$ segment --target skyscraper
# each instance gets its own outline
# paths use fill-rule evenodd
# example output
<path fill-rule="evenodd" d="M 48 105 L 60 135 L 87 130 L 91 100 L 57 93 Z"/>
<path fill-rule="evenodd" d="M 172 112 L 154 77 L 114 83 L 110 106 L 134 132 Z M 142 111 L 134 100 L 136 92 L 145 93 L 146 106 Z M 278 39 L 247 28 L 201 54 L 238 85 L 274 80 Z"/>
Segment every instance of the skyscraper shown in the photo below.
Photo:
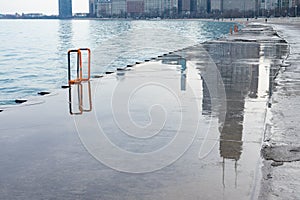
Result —
<path fill-rule="evenodd" d="M 201 13 L 204 14 L 202 13 L 207 13 L 207 0 L 197 0 L 197 12 Z"/>
<path fill-rule="evenodd" d="M 185 14 L 190 13 L 191 5 L 191 0 L 178 0 L 178 9 L 179 13 Z"/>
<path fill-rule="evenodd" d="M 190 11 L 193 12 L 197 12 L 197 0 L 191 0 L 190 5 Z"/>
<path fill-rule="evenodd" d="M 72 0 L 59 0 L 59 18 L 71 18 L 72 16 Z"/>
<path fill-rule="evenodd" d="M 250 10 L 255 11 L 256 9 L 256 7 L 260 7 L 260 3 L 263 1 L 265 2 L 265 0 L 231 0 L 228 1 L 222 0 L 223 2 L 223 9 L 224 11 L 233 10 L 246 11 Z"/>
<path fill-rule="evenodd" d="M 96 0 L 89 0 L 89 16 L 91 17 L 95 17 L 96 16 L 95 1 Z"/>
<path fill-rule="evenodd" d="M 210 13 L 211 11 L 211 0 L 207 0 L 207 5 L 206 3 L 207 9 L 207 13 Z"/>
<path fill-rule="evenodd" d="M 211 8 L 212 12 L 213 10 L 217 10 L 222 11 L 222 6 L 223 0 L 212 0 L 211 3 Z"/>

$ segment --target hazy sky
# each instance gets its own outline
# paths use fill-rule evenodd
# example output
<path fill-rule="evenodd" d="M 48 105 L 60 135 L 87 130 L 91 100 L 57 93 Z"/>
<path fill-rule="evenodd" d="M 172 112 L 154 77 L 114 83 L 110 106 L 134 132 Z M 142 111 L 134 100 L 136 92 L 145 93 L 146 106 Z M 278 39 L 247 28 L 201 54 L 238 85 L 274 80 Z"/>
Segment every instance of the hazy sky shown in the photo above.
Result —
<path fill-rule="evenodd" d="M 0 13 L 5 14 L 12 14 L 17 12 L 21 14 L 22 13 L 35 13 L 54 14 L 58 14 L 58 0 L 0 0 Z M 72 0 L 73 4 L 73 13 L 82 12 L 88 12 L 88 0 Z"/>

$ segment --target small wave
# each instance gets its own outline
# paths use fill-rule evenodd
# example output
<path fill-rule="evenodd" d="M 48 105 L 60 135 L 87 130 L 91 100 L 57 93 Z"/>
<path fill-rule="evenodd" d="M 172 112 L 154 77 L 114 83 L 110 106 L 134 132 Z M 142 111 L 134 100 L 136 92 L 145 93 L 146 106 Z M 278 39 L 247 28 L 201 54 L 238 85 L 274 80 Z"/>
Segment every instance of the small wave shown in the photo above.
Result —
<path fill-rule="evenodd" d="M 34 78 L 38 77 L 38 75 L 25 75 L 18 77 L 22 79 L 27 79 Z"/>
<path fill-rule="evenodd" d="M 16 105 L 15 100 L 0 100 L 0 105 L 15 105 L 15 103 Z"/>
<path fill-rule="evenodd" d="M 5 54 L 2 56 L 7 57 L 16 57 L 20 55 L 16 53 L 11 53 L 9 54 Z"/>
<path fill-rule="evenodd" d="M 13 83 L 15 80 L 13 79 L 7 78 L 9 79 L 0 79 L 0 83 L 3 84 Z"/>

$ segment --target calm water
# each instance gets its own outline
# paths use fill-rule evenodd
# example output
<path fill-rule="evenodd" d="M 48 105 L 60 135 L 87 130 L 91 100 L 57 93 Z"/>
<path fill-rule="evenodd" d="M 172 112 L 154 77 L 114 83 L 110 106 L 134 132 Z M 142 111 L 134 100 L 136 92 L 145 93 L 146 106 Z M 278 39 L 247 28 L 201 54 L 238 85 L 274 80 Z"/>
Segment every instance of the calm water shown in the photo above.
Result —
<path fill-rule="evenodd" d="M 53 90 L 67 83 L 67 59 L 66 54 L 68 49 L 83 47 L 88 47 L 92 49 L 92 74 L 98 74 L 108 70 L 112 70 L 116 67 L 123 67 L 127 65 L 165 53 L 193 45 L 222 36 L 227 33 L 233 23 L 213 22 L 207 22 L 195 20 L 155 21 L 115 21 L 85 20 L 0 20 L 0 36 L 2 48 L 0 50 L 0 105 L 14 104 L 15 98 L 24 98 L 37 95 L 37 92 Z"/>

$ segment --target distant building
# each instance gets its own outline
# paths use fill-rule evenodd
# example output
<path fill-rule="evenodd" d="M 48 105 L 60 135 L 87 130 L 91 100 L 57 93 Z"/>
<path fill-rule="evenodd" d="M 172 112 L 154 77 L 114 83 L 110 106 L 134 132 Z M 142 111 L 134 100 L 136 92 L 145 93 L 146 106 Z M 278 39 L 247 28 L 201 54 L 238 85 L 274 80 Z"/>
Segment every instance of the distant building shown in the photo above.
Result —
<path fill-rule="evenodd" d="M 178 0 L 144 0 L 145 4 L 145 13 L 149 14 L 153 16 L 159 16 L 165 13 L 165 14 L 169 15 L 172 14 L 177 13 L 178 7 Z"/>
<path fill-rule="evenodd" d="M 89 13 L 90 17 L 95 17 L 96 16 L 96 12 L 95 5 L 96 7 L 95 0 L 89 0 Z"/>
<path fill-rule="evenodd" d="M 189 14 L 191 10 L 191 0 L 178 0 L 178 9 L 179 13 L 185 14 Z"/>
<path fill-rule="evenodd" d="M 254 12 L 256 5 L 256 1 L 254 0 L 222 0 L 223 2 L 223 10 L 233 10 L 242 11 L 253 10 Z M 262 1 L 264 0 L 260 0 L 258 1 Z"/>
<path fill-rule="evenodd" d="M 144 12 L 144 1 L 142 0 L 127 0 L 127 13 L 131 15 L 136 15 L 145 13 Z"/>
<path fill-rule="evenodd" d="M 173 12 L 173 14 L 178 12 L 178 0 L 161 0 L 162 5 L 161 7 L 163 12 L 166 12 L 168 14 L 172 14 Z"/>
<path fill-rule="evenodd" d="M 125 15 L 127 11 L 126 6 L 126 0 L 113 0 L 112 3 L 112 15 L 117 15 L 121 16 Z"/>
<path fill-rule="evenodd" d="M 211 11 L 211 0 L 207 0 L 207 5 L 206 3 L 207 9 L 207 13 L 210 13 Z"/>
<path fill-rule="evenodd" d="M 204 14 L 207 13 L 207 0 L 197 0 L 197 12 L 200 13 Z"/>
<path fill-rule="evenodd" d="M 112 1 L 110 0 L 98 0 L 97 5 L 97 17 L 108 17 L 112 15 Z"/>
<path fill-rule="evenodd" d="M 214 11 L 223 11 L 223 0 L 212 0 L 211 3 L 211 10 Z"/>
<path fill-rule="evenodd" d="M 197 11 L 197 0 L 191 0 L 190 5 L 190 11 L 194 13 L 198 12 Z"/>
<path fill-rule="evenodd" d="M 72 0 L 59 0 L 59 18 L 71 18 L 72 16 Z"/>
<path fill-rule="evenodd" d="M 159 16 L 162 12 L 162 0 L 145 0 L 145 12 L 150 15 L 157 16 Z"/>

